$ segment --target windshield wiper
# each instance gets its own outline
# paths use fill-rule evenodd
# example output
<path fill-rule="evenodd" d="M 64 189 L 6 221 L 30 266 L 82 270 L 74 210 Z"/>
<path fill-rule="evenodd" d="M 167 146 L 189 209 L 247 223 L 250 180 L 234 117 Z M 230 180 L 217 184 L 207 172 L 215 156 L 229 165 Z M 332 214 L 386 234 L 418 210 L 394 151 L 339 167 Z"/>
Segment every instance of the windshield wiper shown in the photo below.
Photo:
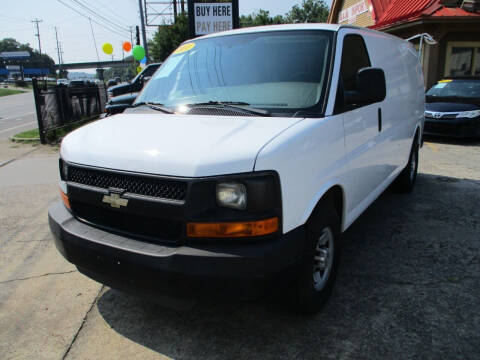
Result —
<path fill-rule="evenodd" d="M 146 106 L 154 110 L 160 111 L 168 114 L 172 114 L 175 112 L 174 111 L 166 107 L 162 104 L 160 103 L 144 102 L 141 102 L 134 104 L 132 107 Z"/>
<path fill-rule="evenodd" d="M 187 107 L 206 106 L 221 107 L 225 107 L 244 110 L 253 113 L 263 116 L 269 116 L 270 112 L 269 111 L 251 107 L 249 103 L 244 102 L 228 101 L 210 101 L 206 102 L 202 102 L 196 103 L 186 104 Z"/>

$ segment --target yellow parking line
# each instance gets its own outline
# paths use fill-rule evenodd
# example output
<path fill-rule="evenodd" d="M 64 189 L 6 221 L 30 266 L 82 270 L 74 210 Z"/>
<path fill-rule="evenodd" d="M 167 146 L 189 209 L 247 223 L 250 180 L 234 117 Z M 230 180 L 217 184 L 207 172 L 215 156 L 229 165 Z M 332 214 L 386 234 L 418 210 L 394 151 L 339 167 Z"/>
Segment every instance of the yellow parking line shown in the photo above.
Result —
<path fill-rule="evenodd" d="M 424 143 L 432 149 L 432 150 L 437 151 L 438 151 L 438 149 L 434 144 L 427 142 Z"/>

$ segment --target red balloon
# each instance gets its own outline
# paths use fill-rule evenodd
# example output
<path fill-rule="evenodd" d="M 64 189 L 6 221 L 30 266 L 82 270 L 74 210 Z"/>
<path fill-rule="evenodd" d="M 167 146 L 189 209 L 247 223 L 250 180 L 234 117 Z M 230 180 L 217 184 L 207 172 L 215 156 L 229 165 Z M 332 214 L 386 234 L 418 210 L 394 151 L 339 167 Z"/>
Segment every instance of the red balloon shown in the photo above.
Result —
<path fill-rule="evenodd" d="M 130 42 L 126 41 L 124 42 L 123 43 L 123 47 L 124 51 L 129 52 L 132 48 L 132 46 Z"/>

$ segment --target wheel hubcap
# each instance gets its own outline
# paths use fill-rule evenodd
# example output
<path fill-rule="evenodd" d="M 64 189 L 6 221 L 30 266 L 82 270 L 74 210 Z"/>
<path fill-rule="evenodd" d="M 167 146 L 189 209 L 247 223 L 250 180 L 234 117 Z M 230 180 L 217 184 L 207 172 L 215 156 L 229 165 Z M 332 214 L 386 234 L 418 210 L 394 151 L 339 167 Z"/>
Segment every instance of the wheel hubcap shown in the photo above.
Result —
<path fill-rule="evenodd" d="M 324 288 L 330 276 L 333 264 L 334 254 L 334 237 L 332 232 L 330 228 L 324 228 L 317 242 L 315 249 L 313 271 L 313 283 L 315 290 L 319 291 Z"/>

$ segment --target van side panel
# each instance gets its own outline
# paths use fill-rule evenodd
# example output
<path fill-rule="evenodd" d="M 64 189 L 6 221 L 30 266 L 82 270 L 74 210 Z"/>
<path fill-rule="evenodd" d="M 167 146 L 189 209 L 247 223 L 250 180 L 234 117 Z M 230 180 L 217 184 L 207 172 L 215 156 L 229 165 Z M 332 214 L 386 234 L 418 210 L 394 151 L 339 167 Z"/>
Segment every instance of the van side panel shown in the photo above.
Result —
<path fill-rule="evenodd" d="M 401 39 L 379 33 L 368 32 L 365 37 L 366 44 L 371 55 L 372 66 L 384 69 L 387 85 L 387 96 L 382 105 L 382 123 L 381 142 L 387 144 L 379 149 L 379 155 L 392 165 L 391 173 L 398 167 L 403 167 L 407 164 L 412 142 L 412 138 L 418 124 L 422 122 L 424 114 L 424 104 L 425 92 L 421 67 L 415 50 L 411 44 Z"/>
<path fill-rule="evenodd" d="M 317 118 L 308 118 L 289 128 L 271 141 L 258 154 L 254 170 L 257 171 L 274 169 L 279 173 L 282 192 L 283 214 L 283 231 L 287 232 L 305 223 L 322 194 L 326 192 L 328 188 L 337 184 L 341 186 L 341 180 L 345 166 L 344 129 L 341 115 L 321 119 Z"/>

